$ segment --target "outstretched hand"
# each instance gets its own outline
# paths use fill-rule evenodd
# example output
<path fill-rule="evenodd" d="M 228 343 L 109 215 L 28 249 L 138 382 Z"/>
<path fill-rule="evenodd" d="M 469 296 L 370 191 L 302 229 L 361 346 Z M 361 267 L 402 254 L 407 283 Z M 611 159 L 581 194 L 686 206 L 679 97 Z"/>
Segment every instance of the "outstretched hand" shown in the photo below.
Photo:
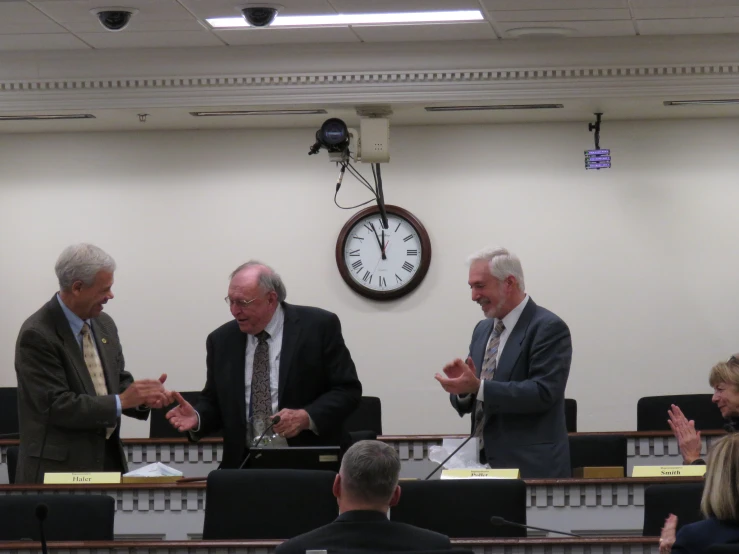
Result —
<path fill-rule="evenodd" d="M 174 407 L 166 414 L 166 418 L 174 428 L 181 432 L 190 431 L 198 427 L 199 421 L 198 415 L 190 403 L 182 397 L 179 392 L 173 392 L 174 398 L 178 402 L 178 406 Z"/>
<path fill-rule="evenodd" d="M 459 395 L 464 394 L 474 394 L 480 389 L 480 380 L 477 376 L 476 368 L 472 360 L 469 356 L 465 362 L 460 359 L 456 359 L 444 366 L 443 371 L 444 375 L 436 373 L 435 378 L 446 392 Z"/>

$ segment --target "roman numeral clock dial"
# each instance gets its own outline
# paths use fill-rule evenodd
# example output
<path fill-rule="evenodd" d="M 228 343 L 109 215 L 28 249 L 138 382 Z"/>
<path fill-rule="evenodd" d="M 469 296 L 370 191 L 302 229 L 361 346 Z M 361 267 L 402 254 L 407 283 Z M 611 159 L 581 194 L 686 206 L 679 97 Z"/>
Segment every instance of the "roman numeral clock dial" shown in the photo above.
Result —
<path fill-rule="evenodd" d="M 370 299 L 387 300 L 399 298 L 414 290 L 421 282 L 427 273 L 431 258 L 431 248 L 429 236 L 423 225 L 414 215 L 400 207 L 387 205 L 386 209 L 388 220 L 388 228 L 383 227 L 378 207 L 370 207 L 355 214 L 343 227 L 338 238 L 336 248 L 336 262 L 343 279 L 356 292 Z"/>

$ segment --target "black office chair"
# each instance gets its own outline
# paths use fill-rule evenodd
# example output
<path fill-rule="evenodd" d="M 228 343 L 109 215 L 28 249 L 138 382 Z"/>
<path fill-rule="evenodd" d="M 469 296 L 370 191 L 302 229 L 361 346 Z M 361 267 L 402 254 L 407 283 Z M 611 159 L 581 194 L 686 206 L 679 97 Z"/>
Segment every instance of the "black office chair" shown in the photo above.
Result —
<path fill-rule="evenodd" d="M 5 435 L 19 432 L 17 395 L 17 387 L 0 387 L 0 434 Z"/>
<path fill-rule="evenodd" d="M 174 403 L 167 407 L 162 409 L 152 409 L 149 417 L 150 425 L 149 438 L 182 438 L 185 434 L 178 431 L 172 426 L 166 418 L 166 413 L 178 404 Z M 197 403 L 201 393 L 200 391 L 185 391 L 180 393 L 186 401 L 195 406 Z M 211 435 L 219 437 L 223 435 L 220 431 Z"/>
<path fill-rule="evenodd" d="M 725 544 L 717 544 L 710 546 L 706 550 L 706 554 L 739 554 L 739 544 L 735 543 L 729 543 Z"/>
<path fill-rule="evenodd" d="M 592 467 L 623 467 L 626 471 L 627 463 L 627 438 L 622 435 L 570 435 L 569 440 L 571 463 L 571 468 Z"/>
<path fill-rule="evenodd" d="M 424 528 L 444 534 L 452 538 L 525 537 L 527 530 L 510 526 L 493 526 L 490 522 L 491 516 L 498 516 L 516 523 L 526 524 L 526 486 L 523 480 L 425 480 L 401 482 L 401 497 L 397 506 L 390 508 L 390 519 Z"/>
<path fill-rule="evenodd" d="M 336 474 L 331 471 L 250 469 L 246 470 L 218 470 L 210 473 L 207 482 L 203 540 L 233 539 L 237 540 L 256 539 L 288 539 L 332 522 L 339 514 L 336 500 L 332 493 L 332 487 Z"/>
<path fill-rule="evenodd" d="M 346 419 L 344 427 L 346 431 L 350 432 L 367 431 L 372 431 L 377 435 L 382 435 L 382 424 L 381 401 L 378 397 L 362 396 L 358 406 L 352 414 Z"/>
<path fill-rule="evenodd" d="M 19 446 L 9 446 L 6 451 L 6 459 L 8 476 L 8 480 L 9 484 L 15 484 L 15 479 L 17 466 Z"/>
<path fill-rule="evenodd" d="M 643 536 L 659 536 L 666 519 L 671 514 L 676 514 L 678 522 L 678 530 L 684 525 L 702 520 L 703 516 L 700 511 L 700 505 L 703 488 L 703 483 L 677 483 L 673 484 L 659 484 L 646 487 L 644 495 L 644 513 Z"/>
<path fill-rule="evenodd" d="M 719 410 L 711 400 L 712 394 L 690 394 L 688 395 L 677 395 L 655 396 L 640 398 L 637 404 L 637 431 L 670 431 L 667 411 L 673 404 L 677 405 L 689 420 L 694 420 L 696 429 L 703 430 L 723 430 L 725 422 Z"/>
<path fill-rule="evenodd" d="M 569 433 L 573 433 L 577 432 L 577 401 L 573 399 L 569 399 L 565 398 L 565 419 L 567 431 Z"/>
<path fill-rule="evenodd" d="M 45 538 L 49 541 L 112 541 L 114 537 L 115 502 L 112 497 L 105 495 L 52 494 L 29 494 L 0 496 L 0 540 L 9 541 L 27 540 L 40 541 L 39 524 L 36 514 L 36 509 L 39 504 L 44 504 L 49 508 L 44 525 Z"/>

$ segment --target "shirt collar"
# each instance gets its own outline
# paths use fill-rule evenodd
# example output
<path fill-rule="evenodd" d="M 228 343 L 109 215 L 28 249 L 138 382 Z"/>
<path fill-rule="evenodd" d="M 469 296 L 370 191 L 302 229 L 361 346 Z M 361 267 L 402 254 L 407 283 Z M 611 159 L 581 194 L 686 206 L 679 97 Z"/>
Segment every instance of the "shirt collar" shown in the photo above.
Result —
<path fill-rule="evenodd" d="M 84 324 L 86 323 L 90 326 L 90 320 L 83 320 L 68 308 L 62 300 L 59 294 L 57 294 L 56 297 L 69 324 L 74 336 L 77 337 L 81 332 Z"/>
<path fill-rule="evenodd" d="M 504 317 L 502 319 L 506 331 L 507 330 L 510 332 L 514 328 L 518 321 L 521 315 L 529 300 L 528 294 L 526 294 L 523 300 L 512 310 Z M 494 323 L 496 324 L 499 320 L 496 318 Z"/>
<path fill-rule="evenodd" d="M 270 321 L 266 326 L 264 330 L 269 334 L 270 338 L 275 337 L 278 332 L 282 327 L 284 323 L 284 311 L 280 303 L 278 303 L 277 307 Z"/>

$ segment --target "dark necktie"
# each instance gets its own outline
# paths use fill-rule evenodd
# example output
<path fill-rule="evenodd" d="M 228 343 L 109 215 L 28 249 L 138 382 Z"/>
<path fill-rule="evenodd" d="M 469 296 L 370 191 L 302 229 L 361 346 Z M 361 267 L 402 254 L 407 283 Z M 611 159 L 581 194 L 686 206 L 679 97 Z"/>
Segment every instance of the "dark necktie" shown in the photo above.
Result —
<path fill-rule="evenodd" d="M 269 357 L 269 345 L 266 340 L 270 337 L 269 332 L 263 331 L 254 336 L 258 341 L 254 354 L 253 363 L 253 370 L 251 384 L 251 405 L 252 419 L 251 438 L 256 438 L 265 430 L 268 418 L 272 415 L 272 404 L 270 378 Z"/>

